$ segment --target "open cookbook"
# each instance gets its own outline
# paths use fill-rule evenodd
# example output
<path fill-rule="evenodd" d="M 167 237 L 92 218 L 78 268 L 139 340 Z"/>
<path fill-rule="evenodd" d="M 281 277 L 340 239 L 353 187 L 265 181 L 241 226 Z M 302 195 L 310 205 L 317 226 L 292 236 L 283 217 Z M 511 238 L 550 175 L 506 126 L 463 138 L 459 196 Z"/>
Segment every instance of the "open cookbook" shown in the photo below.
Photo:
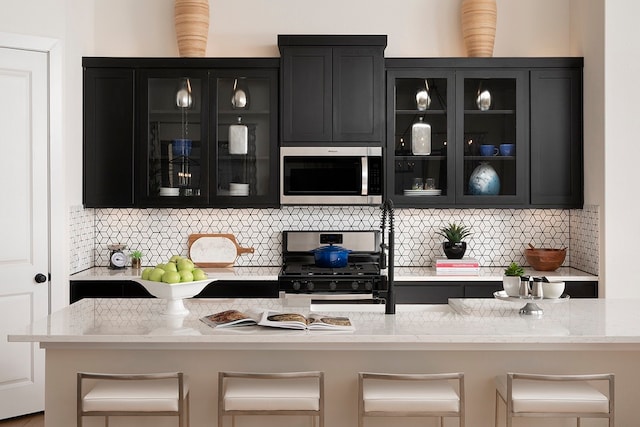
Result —
<path fill-rule="evenodd" d="M 270 310 L 265 310 L 260 313 L 248 312 L 243 312 L 236 310 L 228 310 L 202 317 L 200 320 L 210 326 L 216 328 L 257 325 L 261 326 L 291 329 L 310 330 L 336 330 L 353 331 L 355 329 L 348 317 L 342 317 L 313 313 L 307 316 L 296 313 L 286 313 Z"/>

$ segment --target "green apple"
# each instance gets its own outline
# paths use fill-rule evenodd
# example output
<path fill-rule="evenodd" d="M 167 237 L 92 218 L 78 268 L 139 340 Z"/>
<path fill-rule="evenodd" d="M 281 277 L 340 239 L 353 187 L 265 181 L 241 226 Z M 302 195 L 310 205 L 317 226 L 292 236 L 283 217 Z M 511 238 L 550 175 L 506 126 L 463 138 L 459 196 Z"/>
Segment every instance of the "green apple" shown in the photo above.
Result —
<path fill-rule="evenodd" d="M 178 270 L 178 269 L 175 263 L 171 262 L 169 262 L 164 265 L 164 270 L 168 272 L 177 272 Z"/>
<path fill-rule="evenodd" d="M 180 270 L 179 272 L 180 278 L 180 282 L 190 282 L 194 281 L 194 277 L 192 272 L 188 270 Z"/>
<path fill-rule="evenodd" d="M 149 280 L 149 277 L 154 268 L 148 267 L 144 269 L 141 274 L 141 278 L 144 280 Z"/>
<path fill-rule="evenodd" d="M 172 255 L 169 261 L 172 262 L 177 263 L 180 259 L 184 258 L 180 255 Z"/>
<path fill-rule="evenodd" d="M 164 270 L 165 265 L 164 263 L 160 263 L 158 264 L 157 264 L 155 268 L 159 268 Z"/>
<path fill-rule="evenodd" d="M 197 268 L 198 269 L 194 269 L 192 273 L 193 275 L 193 280 L 196 281 L 206 280 L 208 278 L 205 272 L 201 269 Z"/>
<path fill-rule="evenodd" d="M 180 279 L 180 274 L 176 271 L 165 271 L 165 273 L 162 277 L 162 281 L 166 283 L 171 284 L 179 283 L 181 278 Z"/>
<path fill-rule="evenodd" d="M 149 280 L 158 282 L 162 281 L 162 279 L 165 273 L 166 273 L 164 269 L 155 267 L 150 273 L 149 276 Z"/>
<path fill-rule="evenodd" d="M 186 270 L 189 271 L 193 271 L 195 267 L 193 262 L 189 259 L 187 258 L 183 258 L 178 261 L 177 266 L 178 271 Z"/>

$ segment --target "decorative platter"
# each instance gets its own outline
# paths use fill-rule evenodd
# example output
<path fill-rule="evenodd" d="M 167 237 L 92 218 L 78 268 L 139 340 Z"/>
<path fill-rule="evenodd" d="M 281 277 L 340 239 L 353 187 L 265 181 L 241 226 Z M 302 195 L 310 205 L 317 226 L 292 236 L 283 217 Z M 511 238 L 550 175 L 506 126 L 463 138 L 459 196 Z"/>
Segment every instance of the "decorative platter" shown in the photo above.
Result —
<path fill-rule="evenodd" d="M 539 317 L 543 316 L 543 309 L 536 304 L 539 303 L 558 303 L 567 301 L 570 297 L 566 294 L 564 294 L 559 298 L 544 298 L 527 296 L 529 297 L 514 297 L 508 296 L 504 290 L 500 291 L 497 291 L 493 293 L 494 298 L 505 301 L 518 302 L 525 302 L 525 305 L 518 311 L 522 315 L 531 315 Z"/>
<path fill-rule="evenodd" d="M 437 196 L 441 195 L 442 190 L 440 189 L 427 189 L 423 190 L 419 189 L 415 190 L 411 189 L 407 189 L 405 190 L 404 191 L 404 195 L 407 196 Z"/>

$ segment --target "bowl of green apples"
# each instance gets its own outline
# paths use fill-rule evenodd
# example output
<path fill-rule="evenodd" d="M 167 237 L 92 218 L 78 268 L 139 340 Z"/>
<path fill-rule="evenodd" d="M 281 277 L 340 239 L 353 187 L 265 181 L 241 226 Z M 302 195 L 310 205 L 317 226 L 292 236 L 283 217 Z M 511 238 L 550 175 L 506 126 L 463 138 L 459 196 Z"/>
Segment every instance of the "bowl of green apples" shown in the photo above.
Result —
<path fill-rule="evenodd" d="M 196 268 L 193 262 L 188 258 L 177 255 L 173 255 L 167 263 L 159 264 L 154 267 L 148 267 L 143 270 L 140 277 L 134 280 L 141 284 L 149 293 L 158 298 L 163 299 L 167 302 L 163 314 L 171 316 L 186 316 L 189 312 L 184 305 L 183 299 L 193 297 L 197 295 L 212 281 L 202 269 Z"/>

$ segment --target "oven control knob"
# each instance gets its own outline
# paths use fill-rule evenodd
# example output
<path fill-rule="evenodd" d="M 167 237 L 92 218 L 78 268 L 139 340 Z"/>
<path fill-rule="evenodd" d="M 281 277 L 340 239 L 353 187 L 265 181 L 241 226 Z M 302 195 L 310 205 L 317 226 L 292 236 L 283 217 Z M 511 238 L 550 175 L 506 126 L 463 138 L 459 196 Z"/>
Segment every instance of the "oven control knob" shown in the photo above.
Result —
<path fill-rule="evenodd" d="M 295 290 L 300 290 L 301 285 L 299 281 L 294 281 L 292 284 L 292 288 Z"/>
<path fill-rule="evenodd" d="M 332 290 L 336 290 L 337 286 L 337 283 L 335 281 L 331 281 L 329 284 L 329 289 Z"/>
<path fill-rule="evenodd" d="M 360 283 L 357 281 L 353 281 L 351 285 L 351 286 L 353 290 L 357 290 L 359 287 Z"/>
<path fill-rule="evenodd" d="M 310 291 L 312 291 L 314 288 L 314 283 L 310 281 L 306 283 L 306 289 Z"/>
<path fill-rule="evenodd" d="M 365 281 L 365 288 L 369 291 L 371 291 L 373 288 L 373 283 L 371 281 L 367 281 L 366 283 Z"/>

